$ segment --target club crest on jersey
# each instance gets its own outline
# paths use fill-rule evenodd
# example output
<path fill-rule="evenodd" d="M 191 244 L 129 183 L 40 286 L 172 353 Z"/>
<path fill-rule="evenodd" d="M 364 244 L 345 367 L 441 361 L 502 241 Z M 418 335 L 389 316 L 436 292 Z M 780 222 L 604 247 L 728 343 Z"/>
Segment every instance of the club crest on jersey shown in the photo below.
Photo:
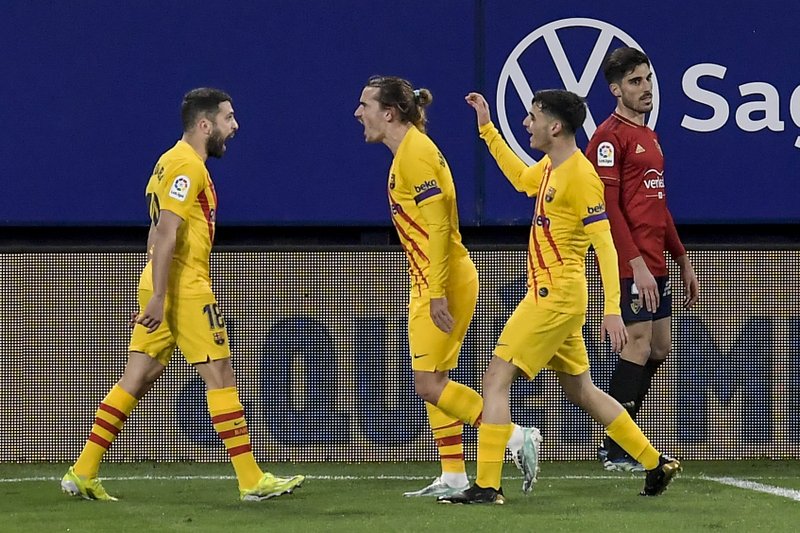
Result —
<path fill-rule="evenodd" d="M 394 189 L 395 187 L 395 174 L 393 173 L 391 173 L 389 179 L 389 189 Z"/>
<path fill-rule="evenodd" d="M 615 159 L 614 147 L 611 143 L 606 141 L 599 144 L 597 148 L 597 163 L 598 167 L 613 167 Z"/>
<path fill-rule="evenodd" d="M 225 339 L 223 335 L 221 333 L 215 332 L 213 335 L 215 344 L 220 345 L 224 345 L 225 343 Z"/>
<path fill-rule="evenodd" d="M 184 175 L 179 175 L 181 176 L 176 177 L 172 184 L 168 195 L 180 201 L 185 201 L 188 191 L 190 187 L 190 181 L 188 177 Z"/>
<path fill-rule="evenodd" d="M 642 308 L 640 299 L 632 299 L 630 305 L 631 310 L 634 314 L 638 314 L 641 310 Z"/>
<path fill-rule="evenodd" d="M 548 187 L 548 188 L 545 194 L 545 201 L 548 202 L 552 202 L 556 193 L 556 189 L 553 187 Z"/>

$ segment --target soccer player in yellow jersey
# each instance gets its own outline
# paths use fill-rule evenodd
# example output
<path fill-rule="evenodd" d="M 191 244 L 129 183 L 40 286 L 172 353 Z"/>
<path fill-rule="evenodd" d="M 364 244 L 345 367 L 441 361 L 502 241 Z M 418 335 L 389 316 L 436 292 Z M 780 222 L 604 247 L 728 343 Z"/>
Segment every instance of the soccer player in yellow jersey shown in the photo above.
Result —
<path fill-rule="evenodd" d="M 547 154 L 537 165 L 528 168 L 507 145 L 491 122 L 487 103 L 481 94 L 471 93 L 465 99 L 475 110 L 481 136 L 503 172 L 516 189 L 536 198 L 528 251 L 528 292 L 508 321 L 498 340 L 493 357 L 484 375 L 483 387 L 484 403 L 483 423 L 479 429 L 478 470 L 476 484 L 461 493 L 438 498 L 444 503 L 505 503 L 500 481 L 505 442 L 511 433 L 509 398 L 510 385 L 519 373 L 531 380 L 546 366 L 554 370 L 568 398 L 604 426 L 609 435 L 648 469 L 642 495 L 654 496 L 662 492 L 680 468 L 680 462 L 657 452 L 620 403 L 594 385 L 589 374 L 589 361 L 582 334 L 588 300 L 585 276 L 585 255 L 590 243 L 594 246 L 603 280 L 605 298 L 601 337 L 609 336 L 613 349 L 618 352 L 627 342 L 627 333 L 620 314 L 617 258 L 604 206 L 603 185 L 593 167 L 576 145 L 575 132 L 584 122 L 586 111 L 584 100 L 567 90 L 537 91 L 524 124 L 530 136 L 530 146 Z"/>
<path fill-rule="evenodd" d="M 93 500 L 117 500 L 106 492 L 97 476 L 101 459 L 140 400 L 164 371 L 177 345 L 188 360 L 206 383 L 208 408 L 216 431 L 225 445 L 234 467 L 242 501 L 257 501 L 290 492 L 301 484 L 305 477 L 280 478 L 261 471 L 253 456 L 248 429 L 233 372 L 225 323 L 211 288 L 209 273 L 209 257 L 214 237 L 217 201 L 213 183 L 205 164 L 208 157 L 222 158 L 227 142 L 239 129 L 230 97 L 219 89 L 199 88 L 186 93 L 181 106 L 183 137 L 160 157 L 146 186 L 151 222 L 147 245 L 149 260 L 141 275 L 138 289 L 139 313 L 135 316 L 126 367 L 121 378 L 100 404 L 88 439 L 78 459 L 61 481 L 62 490 L 71 495 Z"/>
<path fill-rule="evenodd" d="M 409 307 L 408 334 L 416 392 L 425 402 L 432 433 L 440 455 L 442 475 L 421 490 L 405 493 L 406 496 L 441 496 L 459 492 L 470 486 L 465 472 L 462 436 L 463 423 L 479 427 L 483 405 L 481 396 L 469 387 L 449 379 L 448 371 L 456 367 L 461 346 L 474 313 L 478 292 L 477 270 L 461 240 L 454 183 L 447 161 L 425 132 L 426 119 L 425 108 L 433 99 L 428 89 L 414 89 L 409 81 L 395 77 L 377 76 L 370 79 L 364 88 L 354 115 L 363 125 L 366 142 L 385 144 L 394 155 L 388 178 L 387 190 L 392 219 L 408 261 L 411 283 Z M 536 429 L 510 425 L 509 447 L 516 464 L 524 473 L 529 491 L 537 472 L 539 433 Z"/>

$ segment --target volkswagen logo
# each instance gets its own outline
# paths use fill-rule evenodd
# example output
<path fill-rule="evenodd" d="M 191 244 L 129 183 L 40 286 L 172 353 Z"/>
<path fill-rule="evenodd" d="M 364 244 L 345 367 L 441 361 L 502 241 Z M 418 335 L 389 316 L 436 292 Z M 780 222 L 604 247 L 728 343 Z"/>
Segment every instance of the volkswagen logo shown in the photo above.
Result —
<path fill-rule="evenodd" d="M 527 54 L 537 58 L 543 53 L 548 54 L 555 66 L 555 70 L 564 88 L 586 98 L 598 77 L 602 80 L 609 114 L 613 108 L 613 97 L 608 90 L 601 70 L 603 60 L 612 49 L 621 46 L 613 43 L 615 39 L 628 46 L 643 50 L 631 36 L 613 25 L 599 20 L 587 18 L 570 18 L 555 21 L 539 27 L 519 42 L 509 55 L 499 75 L 496 98 L 498 119 L 501 132 L 509 145 L 522 160 L 531 165 L 537 163 L 516 139 L 515 134 L 522 133 L 522 120 L 529 111 L 534 89 L 561 88 L 552 84 L 552 72 L 543 72 L 552 65 L 537 63 L 536 71 L 525 71 L 521 64 Z M 569 58 L 561 38 L 572 37 L 575 32 L 581 32 L 595 41 L 587 57 L 573 54 Z M 653 76 L 653 107 L 646 123 L 654 130 L 658 115 L 660 99 L 655 69 L 651 64 Z M 587 139 L 591 137 L 597 126 L 590 109 L 583 126 Z M 578 76 L 572 65 L 583 65 Z"/>

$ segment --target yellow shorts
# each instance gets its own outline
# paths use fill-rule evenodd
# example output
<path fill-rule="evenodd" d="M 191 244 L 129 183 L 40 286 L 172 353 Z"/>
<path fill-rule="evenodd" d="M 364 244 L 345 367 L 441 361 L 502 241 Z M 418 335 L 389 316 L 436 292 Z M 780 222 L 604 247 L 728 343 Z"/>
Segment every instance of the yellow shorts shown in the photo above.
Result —
<path fill-rule="evenodd" d="M 518 367 L 529 379 L 533 379 L 544 367 L 570 375 L 580 375 L 589 369 L 589 361 L 582 332 L 585 316 L 561 313 L 538 306 L 533 295 L 523 299 L 507 322 L 498 340 L 494 354 Z"/>
<path fill-rule="evenodd" d="M 411 298 L 409 305 L 408 335 L 413 371 L 445 371 L 457 367 L 459 354 L 468 328 L 474 315 L 478 293 L 478 281 L 477 276 L 466 283 L 448 291 L 447 296 L 449 310 L 455 321 L 454 329 L 448 334 L 439 329 L 433 322 L 430 315 L 430 300 L 426 293 L 423 297 Z"/>
<path fill-rule="evenodd" d="M 168 297 L 165 303 L 165 314 L 163 323 L 152 333 L 148 333 L 146 327 L 136 324 L 133 330 L 128 350 L 147 354 L 166 366 L 169 362 L 176 346 L 180 348 L 188 363 L 193 364 L 230 357 L 230 349 L 224 320 L 220 312 L 213 293 L 210 289 L 206 294 L 188 295 L 172 300 Z M 152 291 L 140 288 L 138 293 L 139 309 L 144 310 L 152 295 Z"/>

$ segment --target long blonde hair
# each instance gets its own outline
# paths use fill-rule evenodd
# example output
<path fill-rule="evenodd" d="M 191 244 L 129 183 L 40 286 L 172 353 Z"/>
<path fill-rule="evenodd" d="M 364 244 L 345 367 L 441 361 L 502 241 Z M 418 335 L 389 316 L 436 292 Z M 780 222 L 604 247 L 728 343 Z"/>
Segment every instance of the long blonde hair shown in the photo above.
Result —
<path fill-rule="evenodd" d="M 400 120 L 405 123 L 411 122 L 422 132 L 426 132 L 427 118 L 425 109 L 433 100 L 432 92 L 425 88 L 414 89 L 412 84 L 407 80 L 392 76 L 372 76 L 367 82 L 366 87 L 379 88 L 376 98 L 383 108 L 393 108 L 397 110 Z"/>

